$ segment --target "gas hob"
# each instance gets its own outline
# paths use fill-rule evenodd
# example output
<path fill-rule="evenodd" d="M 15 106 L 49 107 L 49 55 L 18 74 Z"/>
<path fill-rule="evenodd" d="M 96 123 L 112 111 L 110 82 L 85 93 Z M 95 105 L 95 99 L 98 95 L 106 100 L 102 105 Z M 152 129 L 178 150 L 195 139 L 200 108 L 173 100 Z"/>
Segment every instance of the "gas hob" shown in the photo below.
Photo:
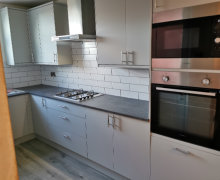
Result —
<path fill-rule="evenodd" d="M 62 92 L 58 92 L 54 97 L 67 100 L 72 101 L 74 101 L 79 102 L 88 100 L 93 98 L 96 97 L 103 95 L 104 94 L 97 93 L 93 91 L 85 91 L 82 89 L 71 89 L 73 90 L 69 90 Z"/>

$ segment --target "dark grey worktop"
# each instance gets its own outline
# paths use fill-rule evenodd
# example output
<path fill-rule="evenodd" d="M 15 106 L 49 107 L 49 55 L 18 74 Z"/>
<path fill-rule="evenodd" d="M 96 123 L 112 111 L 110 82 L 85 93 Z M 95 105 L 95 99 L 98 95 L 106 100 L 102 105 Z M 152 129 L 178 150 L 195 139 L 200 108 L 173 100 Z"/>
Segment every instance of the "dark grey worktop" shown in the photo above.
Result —
<path fill-rule="evenodd" d="M 117 114 L 126 116 L 138 119 L 147 121 L 149 118 L 149 103 L 148 101 L 138 100 L 127 98 L 115 96 L 107 95 L 101 95 L 103 96 L 96 97 L 87 101 L 77 102 L 70 102 L 66 101 L 66 102 L 75 104 L 95 109 Z M 61 88 L 52 86 L 40 85 L 36 85 L 38 86 L 33 86 L 21 88 L 18 89 L 26 92 L 21 94 L 30 93 L 30 94 L 64 101 L 66 100 L 57 99 L 57 98 L 53 96 L 58 92 L 68 90 L 65 88 Z M 15 96 L 20 94 L 8 96 L 10 97 Z"/>

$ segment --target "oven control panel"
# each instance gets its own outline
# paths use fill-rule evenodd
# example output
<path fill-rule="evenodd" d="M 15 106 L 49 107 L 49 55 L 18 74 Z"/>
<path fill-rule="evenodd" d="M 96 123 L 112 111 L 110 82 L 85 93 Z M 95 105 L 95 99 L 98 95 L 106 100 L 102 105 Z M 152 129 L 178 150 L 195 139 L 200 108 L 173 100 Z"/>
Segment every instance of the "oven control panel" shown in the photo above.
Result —
<path fill-rule="evenodd" d="M 155 84 L 161 84 L 174 85 L 183 86 L 198 87 L 205 88 L 220 89 L 220 74 L 216 73 L 211 73 L 185 72 L 176 72 L 158 71 L 152 71 L 152 83 Z"/>

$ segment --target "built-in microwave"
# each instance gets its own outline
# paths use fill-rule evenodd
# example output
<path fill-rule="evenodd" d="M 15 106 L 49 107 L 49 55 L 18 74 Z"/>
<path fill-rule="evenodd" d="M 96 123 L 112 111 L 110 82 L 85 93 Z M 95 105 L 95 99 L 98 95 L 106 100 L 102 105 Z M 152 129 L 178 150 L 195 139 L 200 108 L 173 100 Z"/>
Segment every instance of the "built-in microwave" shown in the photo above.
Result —
<path fill-rule="evenodd" d="M 215 69 L 220 70 L 220 6 L 220 2 L 205 5 L 185 8 L 162 12 L 154 13 L 153 18 L 152 43 L 152 59 L 153 57 L 152 66 L 154 68 L 170 68 L 193 69 Z"/>

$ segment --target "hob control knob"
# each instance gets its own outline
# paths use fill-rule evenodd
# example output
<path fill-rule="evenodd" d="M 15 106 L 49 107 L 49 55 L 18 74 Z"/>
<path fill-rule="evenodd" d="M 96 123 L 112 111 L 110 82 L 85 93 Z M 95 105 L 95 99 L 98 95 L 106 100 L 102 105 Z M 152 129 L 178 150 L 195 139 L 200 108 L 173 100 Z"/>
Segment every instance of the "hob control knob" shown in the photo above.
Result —
<path fill-rule="evenodd" d="M 210 80 L 206 78 L 207 79 L 203 79 L 202 82 L 203 85 L 209 85 L 210 84 Z"/>
<path fill-rule="evenodd" d="M 169 77 L 167 76 L 163 76 L 162 80 L 165 82 L 168 82 L 169 81 Z"/>

